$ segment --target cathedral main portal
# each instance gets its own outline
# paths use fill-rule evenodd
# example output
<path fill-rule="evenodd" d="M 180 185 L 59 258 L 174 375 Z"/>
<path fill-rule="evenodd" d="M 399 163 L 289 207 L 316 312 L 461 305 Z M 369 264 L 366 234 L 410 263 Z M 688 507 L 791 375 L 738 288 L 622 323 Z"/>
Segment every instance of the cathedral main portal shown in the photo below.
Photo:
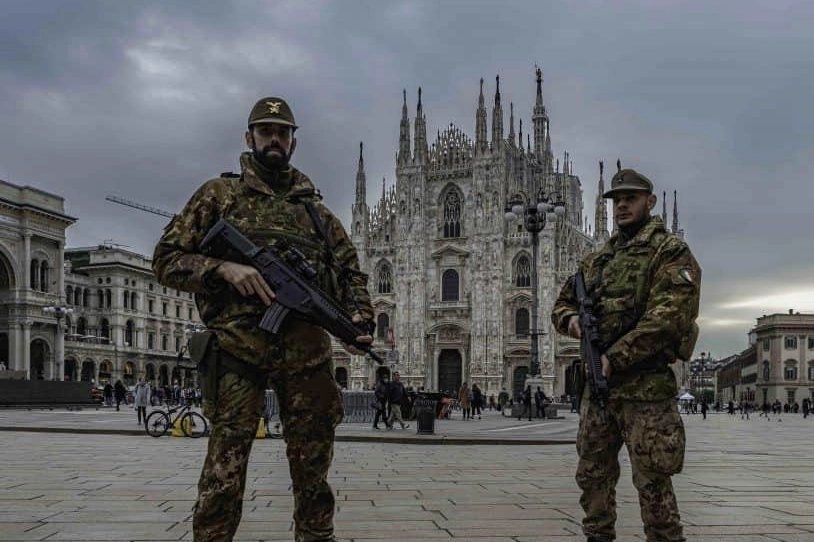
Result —
<path fill-rule="evenodd" d="M 438 390 L 442 392 L 449 392 L 456 396 L 462 384 L 463 367 L 461 353 L 457 350 L 445 349 L 440 352 L 438 363 Z"/>

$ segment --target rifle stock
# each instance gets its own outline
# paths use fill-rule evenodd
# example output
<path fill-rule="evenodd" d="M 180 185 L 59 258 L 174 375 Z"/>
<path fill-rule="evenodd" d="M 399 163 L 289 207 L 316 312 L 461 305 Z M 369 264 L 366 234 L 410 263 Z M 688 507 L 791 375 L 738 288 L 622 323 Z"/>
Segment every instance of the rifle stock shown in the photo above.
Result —
<path fill-rule="evenodd" d="M 317 272 L 306 262 L 302 253 L 292 248 L 281 254 L 272 247 L 260 248 L 226 220 L 221 219 L 208 232 L 201 244 L 204 251 L 216 253 L 236 253 L 259 272 L 275 293 L 275 301 L 267 310 L 260 322 L 258 327 L 272 334 L 278 333 L 281 326 L 291 312 L 323 328 L 344 343 L 362 350 L 378 363 L 383 364 L 384 360 L 373 351 L 370 344 L 356 342 L 356 336 L 373 333 L 370 325 L 356 324 L 342 307 L 312 282 Z"/>
<path fill-rule="evenodd" d="M 592 400 L 600 407 L 603 417 L 609 395 L 609 389 L 608 382 L 602 372 L 601 356 L 603 347 L 601 342 L 596 324 L 596 319 L 593 314 L 593 301 L 587 294 L 584 278 L 582 271 L 578 271 L 575 276 L 575 288 L 579 311 L 579 322 L 581 330 L 581 358 L 587 370 L 587 374 Z"/>

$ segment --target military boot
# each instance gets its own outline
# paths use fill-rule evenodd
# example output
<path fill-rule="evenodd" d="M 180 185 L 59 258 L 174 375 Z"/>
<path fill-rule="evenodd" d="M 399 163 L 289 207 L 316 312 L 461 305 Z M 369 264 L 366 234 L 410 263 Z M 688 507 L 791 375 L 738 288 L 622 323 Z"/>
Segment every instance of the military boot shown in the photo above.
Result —
<path fill-rule="evenodd" d="M 595 535 L 587 537 L 587 542 L 613 542 L 613 539 L 607 536 L 603 535 Z"/>

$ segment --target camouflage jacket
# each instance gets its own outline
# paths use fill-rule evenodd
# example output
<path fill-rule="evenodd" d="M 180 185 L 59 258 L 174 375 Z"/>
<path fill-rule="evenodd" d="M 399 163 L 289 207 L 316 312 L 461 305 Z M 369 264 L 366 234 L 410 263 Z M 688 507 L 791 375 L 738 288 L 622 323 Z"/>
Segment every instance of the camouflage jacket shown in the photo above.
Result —
<path fill-rule="evenodd" d="M 199 314 L 208 328 L 216 333 L 222 347 L 235 356 L 262 367 L 269 367 L 283 360 L 293 369 L 317 365 L 330 357 L 330 339 L 325 330 L 289 316 L 280 333 L 280 343 L 275 342 L 273 336 L 256 328 L 266 309 L 258 297 L 244 298 L 223 281 L 214 278 L 212 273 L 224 260 L 203 254 L 200 245 L 208 230 L 223 217 L 259 246 L 269 246 L 281 241 L 302 251 L 311 265 L 318 271 L 319 286 L 334 297 L 351 315 L 358 311 L 365 320 L 373 320 L 373 311 L 367 289 L 367 275 L 359 270 L 357 253 L 340 221 L 321 202 L 310 179 L 292 166 L 283 175 L 290 175 L 291 183 L 288 193 L 278 194 L 257 176 L 250 153 L 243 153 L 240 160 L 242 173 L 239 179 L 226 176 L 209 180 L 200 187 L 179 214 L 167 225 L 154 253 L 153 269 L 160 283 L 169 287 L 194 293 Z M 312 202 L 325 227 L 327 239 L 322 237 L 304 205 L 306 201 Z M 343 289 L 337 277 L 343 267 L 348 278 Z"/>
<path fill-rule="evenodd" d="M 677 236 L 667 233 L 661 217 L 652 217 L 633 238 L 624 241 L 618 234 L 613 236 L 602 249 L 585 257 L 579 265 L 585 276 L 586 287 L 594 302 L 594 314 L 597 318 L 600 337 L 613 370 L 609 384 L 611 397 L 638 400 L 659 400 L 677 396 L 677 388 L 674 374 L 669 365 L 681 357 L 689 359 L 697 337 L 696 319 L 699 306 L 701 271 L 687 244 Z M 567 334 L 569 318 L 578 312 L 574 279 L 572 275 L 563 287 L 551 315 L 552 322 L 560 333 Z"/>

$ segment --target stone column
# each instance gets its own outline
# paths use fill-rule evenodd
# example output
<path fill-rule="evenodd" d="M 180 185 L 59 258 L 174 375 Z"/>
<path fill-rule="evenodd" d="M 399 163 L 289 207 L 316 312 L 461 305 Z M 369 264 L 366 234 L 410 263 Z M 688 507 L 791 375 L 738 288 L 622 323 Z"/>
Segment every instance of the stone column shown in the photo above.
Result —
<path fill-rule="evenodd" d="M 26 370 L 26 378 L 31 379 L 30 368 L 30 332 L 32 323 L 29 321 L 25 321 L 20 324 L 22 332 L 20 348 L 20 360 L 18 364 L 19 370 Z"/>
<path fill-rule="evenodd" d="M 65 347 L 63 327 L 64 323 L 64 319 L 60 319 L 57 323 L 54 358 L 55 362 L 56 377 L 55 380 L 64 381 L 64 355 Z"/>
<path fill-rule="evenodd" d="M 65 300 L 64 295 L 65 295 L 64 288 L 64 278 L 65 274 L 64 269 L 64 243 L 60 241 L 57 244 L 56 269 L 53 271 L 57 274 L 56 278 L 57 284 L 57 292 L 59 296 L 59 300 L 61 301 Z"/>
<path fill-rule="evenodd" d="M 17 322 L 11 322 L 9 326 L 9 369 L 14 370 L 20 370 L 23 368 L 20 359 L 21 329 Z"/>

